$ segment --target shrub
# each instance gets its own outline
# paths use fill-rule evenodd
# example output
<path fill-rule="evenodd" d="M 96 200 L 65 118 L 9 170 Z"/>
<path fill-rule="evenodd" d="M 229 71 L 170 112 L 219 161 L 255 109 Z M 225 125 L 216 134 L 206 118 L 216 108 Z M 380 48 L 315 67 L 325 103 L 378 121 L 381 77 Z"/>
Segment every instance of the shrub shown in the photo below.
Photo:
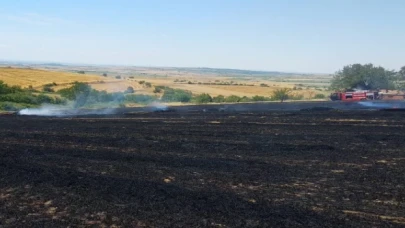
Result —
<path fill-rule="evenodd" d="M 316 99 L 325 99 L 326 96 L 323 94 L 317 94 L 313 97 Z"/>
<path fill-rule="evenodd" d="M 238 101 L 241 102 L 251 102 L 252 100 L 252 99 L 246 96 L 244 96 Z"/>
<path fill-rule="evenodd" d="M 9 86 L 2 81 L 0 79 L 0 94 L 7 94 L 12 93 L 23 92 L 24 90 L 19 86 Z"/>
<path fill-rule="evenodd" d="M 58 93 L 63 97 L 68 99 L 69 100 L 74 100 L 75 102 L 74 106 L 75 108 L 84 106 L 87 102 L 89 96 L 92 91 L 91 87 L 88 84 L 79 82 L 74 82 L 72 87 L 59 90 Z"/>
<path fill-rule="evenodd" d="M 10 102 L 3 102 L 5 103 L 0 103 L 0 110 L 9 111 L 17 111 L 19 110 L 19 106 L 18 108 L 17 105 Z"/>
<path fill-rule="evenodd" d="M 34 104 L 38 104 L 36 97 L 31 94 L 27 93 L 14 93 L 10 94 L 0 95 L 0 101 L 9 102 L 19 103 Z"/>
<path fill-rule="evenodd" d="M 60 104 L 65 105 L 67 101 L 65 100 L 67 99 L 58 98 L 60 97 L 55 97 L 54 100 L 54 104 Z"/>
<path fill-rule="evenodd" d="M 217 96 L 212 98 L 212 101 L 216 103 L 220 103 L 225 102 L 225 97 L 223 95 L 219 95 Z"/>
<path fill-rule="evenodd" d="M 124 93 L 118 92 L 113 93 L 109 93 L 105 91 L 100 91 L 92 89 L 86 99 L 84 104 L 82 105 L 87 105 L 101 102 L 102 103 L 111 102 L 115 102 L 115 103 L 119 102 L 123 102 L 125 99 L 125 97 Z"/>
<path fill-rule="evenodd" d="M 60 102 L 62 103 L 63 101 L 59 99 L 60 100 L 57 100 L 51 97 L 47 96 L 43 94 L 38 95 L 34 95 L 30 93 L 14 93 L 10 94 L 0 95 L 0 101 L 6 102 L 21 103 L 27 104 L 38 105 L 45 103 L 52 104 L 57 104 Z"/>
<path fill-rule="evenodd" d="M 238 96 L 234 95 L 231 95 L 225 98 L 225 102 L 229 102 L 233 103 L 238 102 L 242 99 Z"/>
<path fill-rule="evenodd" d="M 167 87 L 166 87 L 163 95 L 161 99 L 163 100 L 161 101 L 172 102 L 190 102 L 190 101 L 192 97 L 192 93 L 189 91 L 178 89 L 174 89 Z"/>
<path fill-rule="evenodd" d="M 87 97 L 90 93 L 92 89 L 91 88 L 88 84 L 80 82 L 74 82 L 72 87 L 59 90 L 58 92 L 61 96 L 66 98 L 70 100 L 75 100 L 79 97 Z"/>
<path fill-rule="evenodd" d="M 286 88 L 280 88 L 282 89 L 278 89 L 273 92 L 273 94 L 272 98 L 276 100 L 280 100 L 282 103 L 285 99 L 286 101 L 289 97 L 289 93 L 292 91 L 290 89 Z"/>
<path fill-rule="evenodd" d="M 35 89 L 34 89 L 32 85 L 29 85 L 27 89 L 25 90 L 28 92 L 39 92 Z"/>
<path fill-rule="evenodd" d="M 49 85 L 45 85 L 43 88 L 43 92 L 55 92 L 53 88 L 51 88 L 53 87 Z"/>
<path fill-rule="evenodd" d="M 204 93 L 203 94 L 197 95 L 194 99 L 196 103 L 209 103 L 213 101 L 212 97 L 208 94 Z"/>
<path fill-rule="evenodd" d="M 264 83 L 261 83 L 260 86 L 263 87 L 268 87 L 268 85 Z"/>
<path fill-rule="evenodd" d="M 162 89 L 159 87 L 155 87 L 153 92 L 156 93 L 161 93 Z"/>
<path fill-rule="evenodd" d="M 103 73 L 102 76 L 107 77 L 107 73 Z"/>
<path fill-rule="evenodd" d="M 121 76 L 119 75 L 114 78 L 118 79 L 121 79 Z"/>
<path fill-rule="evenodd" d="M 142 80 L 142 81 L 137 82 L 141 85 L 145 83 L 145 81 Z"/>
<path fill-rule="evenodd" d="M 252 101 L 264 101 L 269 100 L 265 98 L 267 97 L 261 96 L 256 95 L 252 97 Z"/>
<path fill-rule="evenodd" d="M 294 100 L 301 100 L 305 97 L 301 94 L 292 94 L 294 95 L 290 95 L 289 98 L 289 99 Z"/>
<path fill-rule="evenodd" d="M 156 100 L 156 97 L 148 95 L 138 94 L 133 94 L 125 96 L 125 101 L 129 102 L 140 103 L 145 104 L 150 103 Z"/>
<path fill-rule="evenodd" d="M 85 71 L 77 71 L 78 74 L 85 74 Z"/>
<path fill-rule="evenodd" d="M 129 86 L 126 90 L 125 93 L 134 93 L 135 91 L 133 87 Z"/>
<path fill-rule="evenodd" d="M 149 82 L 145 82 L 144 84 L 146 88 L 151 88 L 152 86 L 153 85 Z"/>
<path fill-rule="evenodd" d="M 41 94 L 36 97 L 37 101 L 37 104 L 65 104 L 66 102 L 67 101 L 58 97 L 54 98 L 44 95 L 46 94 Z"/>

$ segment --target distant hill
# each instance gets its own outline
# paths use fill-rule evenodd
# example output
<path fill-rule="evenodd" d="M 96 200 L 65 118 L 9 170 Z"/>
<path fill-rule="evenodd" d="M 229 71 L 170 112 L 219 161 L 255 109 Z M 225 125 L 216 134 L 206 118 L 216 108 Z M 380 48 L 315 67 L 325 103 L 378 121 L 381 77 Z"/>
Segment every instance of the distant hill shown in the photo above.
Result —
<path fill-rule="evenodd" d="M 248 70 L 236 69 L 216 68 L 208 68 L 202 67 L 204 68 L 176 68 L 181 71 L 185 71 L 199 73 L 217 74 L 220 75 L 240 75 L 247 76 L 245 75 L 256 76 L 268 76 L 289 75 L 295 75 L 297 74 L 283 72 L 273 71 L 258 71 Z"/>
<path fill-rule="evenodd" d="M 0 61 L 0 65 L 7 66 L 7 65 L 25 67 L 30 66 L 36 68 L 41 68 L 53 70 L 71 71 L 73 69 L 79 69 L 83 70 L 87 72 L 92 72 L 96 74 L 101 74 L 104 72 L 108 72 L 118 74 L 127 75 L 139 72 L 157 71 L 158 72 L 176 72 L 206 75 L 231 76 L 281 76 L 304 75 L 311 75 L 309 74 L 301 73 L 297 73 L 274 71 L 264 71 L 248 70 L 238 69 L 220 68 L 198 67 L 164 67 L 142 66 L 125 66 L 103 65 L 72 64 L 57 63 L 51 62 L 44 62 L 4 61 Z"/>

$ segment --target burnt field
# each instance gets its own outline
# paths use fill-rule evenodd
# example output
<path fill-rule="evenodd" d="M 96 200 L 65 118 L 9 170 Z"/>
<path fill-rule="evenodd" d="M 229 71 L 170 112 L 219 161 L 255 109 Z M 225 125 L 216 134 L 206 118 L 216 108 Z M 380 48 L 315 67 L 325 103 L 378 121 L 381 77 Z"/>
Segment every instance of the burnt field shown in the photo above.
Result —
<path fill-rule="evenodd" d="M 405 221 L 405 112 L 363 111 L 288 111 L 284 112 L 185 113 L 139 113 L 134 115 L 63 118 L 6 115 L 0 116 L 0 227 L 58 227 L 62 226 L 133 227 L 385 227 L 404 227 Z"/>

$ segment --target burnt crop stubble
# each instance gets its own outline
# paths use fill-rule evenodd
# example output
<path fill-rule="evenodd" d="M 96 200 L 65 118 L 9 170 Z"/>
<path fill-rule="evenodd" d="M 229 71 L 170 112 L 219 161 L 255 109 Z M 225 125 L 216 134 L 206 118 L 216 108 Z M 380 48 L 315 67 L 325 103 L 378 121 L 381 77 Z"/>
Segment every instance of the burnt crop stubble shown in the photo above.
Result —
<path fill-rule="evenodd" d="M 125 116 L 107 116 L 95 118 L 62 118 L 4 115 L 0 117 L 0 206 L 0 226 L 9 227 L 46 227 L 71 226 L 176 227 L 356 227 L 364 226 L 389 227 L 400 227 L 405 225 L 405 165 L 404 136 L 405 117 L 399 112 L 345 111 L 321 112 L 215 113 L 148 113 Z"/>

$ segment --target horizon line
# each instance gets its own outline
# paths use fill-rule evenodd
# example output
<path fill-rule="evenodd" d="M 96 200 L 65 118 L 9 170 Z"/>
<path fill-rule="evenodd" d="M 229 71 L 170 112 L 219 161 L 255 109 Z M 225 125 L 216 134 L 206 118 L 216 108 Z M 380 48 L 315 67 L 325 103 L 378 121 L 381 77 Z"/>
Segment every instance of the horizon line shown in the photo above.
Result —
<path fill-rule="evenodd" d="M 327 75 L 334 74 L 332 73 L 309 72 L 300 72 L 286 71 L 270 70 L 248 69 L 237 68 L 221 67 L 194 66 L 184 67 L 186 66 L 169 66 L 147 65 L 138 65 L 118 64 L 114 64 L 92 63 L 77 63 L 69 62 L 53 61 L 31 60 L 10 60 L 0 59 L 0 63 L 4 63 L 11 62 L 17 63 L 38 64 L 44 64 L 42 65 L 51 64 L 69 65 L 78 66 L 112 66 L 133 67 L 156 68 L 174 68 L 193 69 L 200 68 L 211 69 L 228 70 L 249 71 L 258 72 L 273 73 L 296 74 L 300 74 Z"/>

